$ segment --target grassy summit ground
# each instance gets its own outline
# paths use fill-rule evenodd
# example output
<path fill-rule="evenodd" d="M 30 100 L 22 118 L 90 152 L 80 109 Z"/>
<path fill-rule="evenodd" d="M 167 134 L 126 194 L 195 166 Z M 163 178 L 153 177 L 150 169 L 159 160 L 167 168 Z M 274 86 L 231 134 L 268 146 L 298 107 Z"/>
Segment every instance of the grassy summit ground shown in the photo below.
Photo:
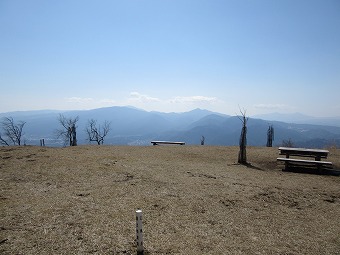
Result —
<path fill-rule="evenodd" d="M 252 168 L 236 164 L 238 147 L 182 146 L 150 146 L 146 147 L 118 146 L 81 146 L 70 148 L 24 147 L 0 147 L 0 254 L 136 254 L 135 240 L 135 209 L 143 209 L 146 254 L 340 254 L 340 176 L 333 176 L 282 172 L 276 161 L 278 148 L 248 147 L 248 160 L 253 164 Z M 330 150 L 329 161 L 333 162 L 336 168 L 340 168 L 340 150 Z"/>

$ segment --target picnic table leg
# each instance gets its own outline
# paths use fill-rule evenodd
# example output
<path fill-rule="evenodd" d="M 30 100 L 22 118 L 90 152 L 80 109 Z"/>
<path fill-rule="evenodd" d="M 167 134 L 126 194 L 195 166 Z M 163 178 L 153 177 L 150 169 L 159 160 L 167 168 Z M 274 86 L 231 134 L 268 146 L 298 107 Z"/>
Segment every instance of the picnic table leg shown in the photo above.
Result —
<path fill-rule="evenodd" d="M 286 161 L 285 164 L 285 171 L 288 171 L 289 167 L 289 162 Z"/>
<path fill-rule="evenodd" d="M 317 168 L 318 174 L 322 173 L 322 165 L 319 165 L 318 163 Z"/>

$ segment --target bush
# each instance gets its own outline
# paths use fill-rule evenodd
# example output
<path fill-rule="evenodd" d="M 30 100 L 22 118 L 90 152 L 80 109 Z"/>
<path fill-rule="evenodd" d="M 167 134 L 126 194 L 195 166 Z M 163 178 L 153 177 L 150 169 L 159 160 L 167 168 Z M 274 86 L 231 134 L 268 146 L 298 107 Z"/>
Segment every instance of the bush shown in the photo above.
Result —
<path fill-rule="evenodd" d="M 294 147 L 294 144 L 290 138 L 287 140 L 283 140 L 282 142 L 282 146 L 285 147 Z"/>

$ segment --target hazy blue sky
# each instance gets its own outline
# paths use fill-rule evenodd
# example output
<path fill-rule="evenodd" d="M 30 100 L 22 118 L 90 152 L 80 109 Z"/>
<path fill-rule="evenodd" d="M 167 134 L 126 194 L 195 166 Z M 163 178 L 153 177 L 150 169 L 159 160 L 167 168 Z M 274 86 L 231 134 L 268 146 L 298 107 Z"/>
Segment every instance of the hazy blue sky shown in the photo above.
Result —
<path fill-rule="evenodd" d="M 249 115 L 271 112 L 300 112 L 314 116 L 340 116 L 340 0 L 139 0 L 104 1 L 68 0 L 0 0 L 0 112 L 19 110 L 50 109 L 87 109 L 117 105 L 130 105 L 149 110 L 182 112 L 199 107 L 229 114 L 237 114 L 239 105 L 247 110 Z"/>

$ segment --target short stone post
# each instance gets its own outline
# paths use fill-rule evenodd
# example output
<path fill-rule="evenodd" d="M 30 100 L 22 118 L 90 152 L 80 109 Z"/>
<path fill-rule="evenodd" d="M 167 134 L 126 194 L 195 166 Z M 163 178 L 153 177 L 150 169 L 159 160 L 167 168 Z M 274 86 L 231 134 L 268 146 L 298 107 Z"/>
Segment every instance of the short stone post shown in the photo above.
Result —
<path fill-rule="evenodd" d="M 137 250 L 137 254 L 144 254 L 143 241 L 143 234 L 142 217 L 142 210 L 137 210 L 136 213 L 136 238 Z"/>

